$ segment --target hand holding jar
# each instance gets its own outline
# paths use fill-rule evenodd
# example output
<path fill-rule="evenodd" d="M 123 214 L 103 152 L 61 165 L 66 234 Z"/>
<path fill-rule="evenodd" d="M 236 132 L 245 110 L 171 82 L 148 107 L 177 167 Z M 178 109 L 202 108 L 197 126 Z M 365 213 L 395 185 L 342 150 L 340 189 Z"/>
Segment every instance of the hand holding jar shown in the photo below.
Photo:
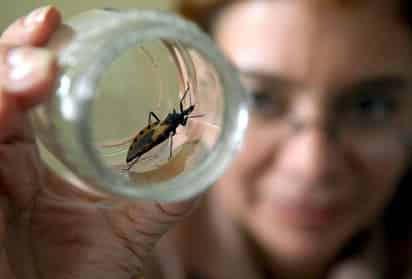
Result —
<path fill-rule="evenodd" d="M 128 279 L 141 275 L 142 262 L 160 237 L 175 223 L 190 212 L 196 202 L 189 201 L 172 204 L 142 202 L 120 201 L 107 206 L 105 196 L 81 191 L 49 170 L 40 159 L 28 118 L 29 111 L 49 97 L 52 92 L 58 68 L 55 56 L 43 48 L 61 23 L 61 14 L 54 7 L 43 7 L 16 21 L 5 30 L 0 40 L 0 215 L 0 278 L 105 278 Z"/>

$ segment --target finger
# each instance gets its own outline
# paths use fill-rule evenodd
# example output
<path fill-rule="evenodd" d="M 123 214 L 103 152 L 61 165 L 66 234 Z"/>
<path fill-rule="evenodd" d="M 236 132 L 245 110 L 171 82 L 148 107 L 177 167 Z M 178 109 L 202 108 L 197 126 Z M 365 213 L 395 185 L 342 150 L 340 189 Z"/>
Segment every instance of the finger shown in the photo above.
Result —
<path fill-rule="evenodd" d="M 1 113 L 3 109 L 6 109 L 10 102 L 15 102 L 18 107 L 23 111 L 43 101 L 49 95 L 52 90 L 57 72 L 57 63 L 53 54 L 47 50 L 24 46 L 25 47 L 13 47 L 0 45 L 0 94 L 2 94 L 0 106 L 0 126 L 3 119 Z"/>
<path fill-rule="evenodd" d="M 28 15 L 20 18 L 17 20 L 6 29 L 0 38 L 0 42 L 15 45 L 27 45 L 40 46 L 45 44 L 61 23 L 61 16 L 58 10 L 54 7 L 50 6 L 46 6 L 37 9 L 33 11 Z"/>
<path fill-rule="evenodd" d="M 34 198 L 40 187 L 43 183 L 45 169 L 43 165 L 41 164 L 38 152 L 34 143 L 15 142 L 12 144 L 0 144 L 0 159 L 2 162 L 0 165 L 0 179 L 1 183 L 0 188 L 0 198 L 5 197 L 14 207 L 14 209 L 21 209 L 26 210 L 32 208 Z"/>
<path fill-rule="evenodd" d="M 201 200 L 201 196 L 188 201 L 172 203 L 157 203 L 141 201 L 135 202 L 116 203 L 115 205 L 104 207 L 106 206 L 99 207 L 104 216 L 106 216 L 108 224 L 110 224 L 111 230 L 115 237 L 121 242 L 123 246 L 128 248 L 136 257 L 132 262 L 142 264 L 150 255 L 155 245 L 165 233 L 175 225 L 180 222 L 197 208 Z"/>

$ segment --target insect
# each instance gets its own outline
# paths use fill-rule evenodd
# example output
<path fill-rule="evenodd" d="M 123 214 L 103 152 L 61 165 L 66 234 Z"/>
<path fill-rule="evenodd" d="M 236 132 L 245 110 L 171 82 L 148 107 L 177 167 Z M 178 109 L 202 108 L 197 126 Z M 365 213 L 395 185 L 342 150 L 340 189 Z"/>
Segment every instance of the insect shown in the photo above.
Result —
<path fill-rule="evenodd" d="M 183 107 L 183 102 L 189 92 L 189 87 L 188 85 L 179 103 L 180 111 L 178 112 L 174 109 L 161 121 L 155 113 L 151 111 L 148 118 L 148 125 L 140 131 L 134 138 L 128 150 L 126 160 L 128 166 L 125 170 L 129 170 L 133 165 L 137 163 L 141 156 L 169 138 L 170 146 L 169 160 L 172 156 L 173 142 L 173 136 L 175 136 L 177 127 L 180 125 L 185 126 L 189 118 L 198 117 L 203 115 L 190 116 L 196 106 L 192 105 L 185 109 Z M 152 118 L 155 118 L 154 122 Z"/>

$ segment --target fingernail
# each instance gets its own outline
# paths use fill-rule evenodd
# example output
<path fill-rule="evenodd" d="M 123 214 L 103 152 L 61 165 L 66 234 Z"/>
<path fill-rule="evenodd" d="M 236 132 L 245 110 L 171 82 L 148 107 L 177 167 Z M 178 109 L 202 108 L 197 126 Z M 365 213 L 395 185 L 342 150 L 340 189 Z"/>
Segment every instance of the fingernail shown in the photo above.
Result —
<path fill-rule="evenodd" d="M 34 10 L 24 19 L 23 23 L 26 27 L 30 27 L 35 25 L 44 21 L 49 10 L 51 6 L 46 6 Z"/>
<path fill-rule="evenodd" d="M 26 47 L 21 47 L 9 51 L 6 58 L 7 64 L 7 72 L 3 87 L 7 93 L 18 93 L 28 89 L 36 83 L 45 79 L 46 78 L 53 60 L 52 54 L 48 50 Z"/>

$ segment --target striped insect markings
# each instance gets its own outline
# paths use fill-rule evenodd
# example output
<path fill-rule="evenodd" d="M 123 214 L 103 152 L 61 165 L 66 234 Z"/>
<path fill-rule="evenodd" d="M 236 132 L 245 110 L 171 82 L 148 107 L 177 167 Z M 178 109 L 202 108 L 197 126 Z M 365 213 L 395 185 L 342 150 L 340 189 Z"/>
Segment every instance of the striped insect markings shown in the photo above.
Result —
<path fill-rule="evenodd" d="M 125 170 L 129 170 L 133 165 L 137 163 L 141 156 L 168 139 L 170 140 L 170 147 L 169 160 L 172 156 L 173 142 L 173 137 L 176 133 L 176 130 L 179 125 L 185 126 L 189 118 L 195 107 L 194 104 L 185 109 L 183 107 L 183 102 L 189 91 L 189 87 L 187 87 L 184 94 L 179 103 L 180 110 L 178 113 L 174 108 L 166 117 L 162 122 L 154 112 L 149 112 L 148 125 L 140 131 L 134 138 L 128 150 L 126 162 L 129 166 Z M 152 117 L 156 119 L 152 122 Z"/>

